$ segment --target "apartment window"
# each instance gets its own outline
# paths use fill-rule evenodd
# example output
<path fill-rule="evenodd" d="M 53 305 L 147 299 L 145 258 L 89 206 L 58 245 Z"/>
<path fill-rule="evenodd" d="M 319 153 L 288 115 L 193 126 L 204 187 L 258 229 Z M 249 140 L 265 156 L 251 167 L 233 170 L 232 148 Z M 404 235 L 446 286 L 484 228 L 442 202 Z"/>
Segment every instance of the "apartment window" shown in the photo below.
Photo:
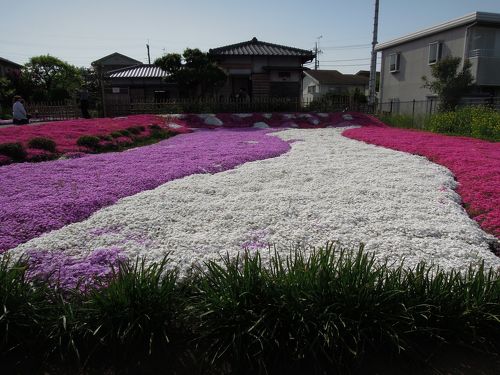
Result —
<path fill-rule="evenodd" d="M 429 44 L 429 59 L 428 61 L 429 65 L 434 64 L 440 60 L 441 56 L 442 44 L 439 42 L 434 42 Z"/>
<path fill-rule="evenodd" d="M 394 53 L 389 55 L 389 60 L 390 72 L 393 73 L 398 72 L 400 69 L 400 53 Z"/>

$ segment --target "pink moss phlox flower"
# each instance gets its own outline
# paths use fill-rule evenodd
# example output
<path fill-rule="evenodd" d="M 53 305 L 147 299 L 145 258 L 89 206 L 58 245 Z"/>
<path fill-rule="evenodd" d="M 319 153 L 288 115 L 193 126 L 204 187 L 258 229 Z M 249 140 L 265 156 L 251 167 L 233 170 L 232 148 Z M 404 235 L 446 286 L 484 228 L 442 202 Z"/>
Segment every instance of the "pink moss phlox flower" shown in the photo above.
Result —
<path fill-rule="evenodd" d="M 126 117 L 112 118 L 80 119 L 53 122 L 37 125 L 8 127 L 0 129 L 0 144 L 5 143 L 21 142 L 26 148 L 29 140 L 35 137 L 44 137 L 52 139 L 56 142 L 57 151 L 62 153 L 71 152 L 89 151 L 75 144 L 82 135 L 103 136 L 109 135 L 113 132 L 127 129 L 128 127 L 143 126 L 146 128 L 150 125 L 158 125 L 167 130 L 165 118 L 154 115 L 136 115 Z M 190 131 L 184 125 L 183 127 L 169 130 L 175 133 L 185 133 Z"/>

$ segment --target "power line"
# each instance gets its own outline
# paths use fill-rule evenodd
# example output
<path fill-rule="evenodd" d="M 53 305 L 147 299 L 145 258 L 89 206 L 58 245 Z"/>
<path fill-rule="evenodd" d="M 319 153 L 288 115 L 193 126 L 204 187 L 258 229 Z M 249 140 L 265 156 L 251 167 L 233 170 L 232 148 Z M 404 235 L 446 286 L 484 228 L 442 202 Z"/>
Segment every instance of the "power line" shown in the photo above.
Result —
<path fill-rule="evenodd" d="M 346 59 L 328 60 L 323 60 L 323 62 L 342 62 L 359 61 L 369 61 L 372 59 L 368 58 L 356 58 L 352 59 Z"/>
<path fill-rule="evenodd" d="M 370 66 L 370 63 L 367 63 L 363 64 L 322 64 L 322 66 L 326 66 L 333 67 L 338 66 L 338 67 L 355 66 Z"/>
<path fill-rule="evenodd" d="M 358 49 L 370 47 L 370 44 L 356 44 L 354 45 L 347 45 L 331 46 L 321 47 L 324 49 L 331 49 L 335 50 L 342 49 Z"/>

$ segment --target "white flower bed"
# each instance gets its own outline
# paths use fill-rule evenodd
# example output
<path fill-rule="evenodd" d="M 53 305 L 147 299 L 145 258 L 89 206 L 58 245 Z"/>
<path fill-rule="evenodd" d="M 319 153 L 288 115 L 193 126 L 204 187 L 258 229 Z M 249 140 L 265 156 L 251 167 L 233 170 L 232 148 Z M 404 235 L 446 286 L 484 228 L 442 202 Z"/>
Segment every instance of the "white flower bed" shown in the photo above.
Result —
<path fill-rule="evenodd" d="M 83 222 L 70 225 L 24 244 L 9 252 L 19 255 L 29 248 L 63 251 L 72 256 L 84 256 L 99 248 L 119 247 L 128 257 L 145 256 L 151 260 L 160 260 L 169 250 L 175 264 L 184 267 L 211 259 L 217 259 L 228 251 L 231 256 L 245 248 L 255 251 L 260 250 L 264 258 L 268 258 L 267 243 L 279 244 L 279 250 L 288 252 L 288 246 L 299 242 L 318 247 L 329 240 L 339 241 L 346 246 L 357 247 L 361 241 L 380 259 L 399 264 L 403 259 L 409 267 L 422 260 L 435 263 L 446 269 L 454 268 L 464 270 L 472 263 L 477 265 L 484 259 L 486 266 L 500 267 L 500 260 L 489 251 L 487 242 L 490 238 L 467 215 L 459 203 L 459 198 L 453 190 L 455 183 L 450 171 L 420 157 L 373 146 L 341 137 L 342 129 L 324 129 L 306 130 L 292 129 L 272 134 L 287 140 L 296 140 L 290 152 L 279 157 L 245 164 L 237 169 L 215 174 L 194 175 L 167 183 L 155 189 L 122 199 L 114 205 L 99 211 Z"/>

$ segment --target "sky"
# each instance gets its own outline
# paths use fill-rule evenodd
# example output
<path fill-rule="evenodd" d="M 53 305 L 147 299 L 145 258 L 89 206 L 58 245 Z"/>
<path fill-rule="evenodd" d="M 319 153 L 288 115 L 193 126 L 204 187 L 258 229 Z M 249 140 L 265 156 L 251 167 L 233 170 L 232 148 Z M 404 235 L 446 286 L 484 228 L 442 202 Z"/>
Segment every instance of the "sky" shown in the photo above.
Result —
<path fill-rule="evenodd" d="M 90 62 L 117 51 L 147 64 L 146 45 L 149 41 L 152 61 L 166 53 L 181 52 L 187 47 L 205 50 L 249 40 L 255 37 L 263 41 L 306 49 L 313 49 L 317 40 L 323 53 L 319 55 L 320 69 L 335 69 L 347 74 L 369 69 L 373 24 L 374 0 L 255 0 L 251 1 L 229 0 L 62 0 L 24 0 L 20 2 L 9 2 L 0 0 L 0 56 L 21 64 L 26 63 L 30 57 L 43 54 L 50 54 L 77 66 L 90 66 Z M 379 29 L 379 43 L 477 11 L 500 13 L 500 0 L 380 0 Z"/>

